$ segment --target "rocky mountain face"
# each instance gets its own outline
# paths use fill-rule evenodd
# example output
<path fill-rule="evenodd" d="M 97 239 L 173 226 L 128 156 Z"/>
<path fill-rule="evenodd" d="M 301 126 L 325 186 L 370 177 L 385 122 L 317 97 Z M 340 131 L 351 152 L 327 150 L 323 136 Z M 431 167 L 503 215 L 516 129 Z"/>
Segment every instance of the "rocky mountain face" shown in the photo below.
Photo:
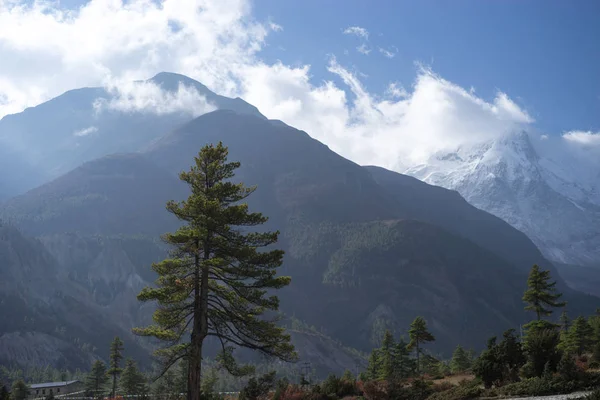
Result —
<path fill-rule="evenodd" d="M 59 367 L 89 365 L 100 349 L 105 347 L 108 338 L 125 333 L 113 321 L 112 313 L 106 312 L 97 302 L 89 301 L 86 288 L 79 285 L 66 275 L 72 272 L 63 270 L 58 262 L 39 240 L 24 237 L 15 227 L 0 224 L 0 313 L 2 320 L 0 327 L 0 362 L 11 363 L 17 361 L 24 364 L 42 365 L 53 365 Z M 148 352 L 133 342 L 127 352 L 143 360 L 148 360 Z"/>
<path fill-rule="evenodd" d="M 539 248 L 547 258 L 560 263 L 579 265 L 600 265 L 600 170 L 580 173 L 571 165 L 577 161 L 560 163 L 534 141 L 541 141 L 526 132 L 517 132 L 489 142 L 460 147 L 454 151 L 434 154 L 426 163 L 410 167 L 405 173 L 432 184 L 458 191 L 468 202 L 501 218 L 526 234 Z"/>
<path fill-rule="evenodd" d="M 167 250 L 158 236 L 177 227 L 178 223 L 165 209 L 166 200 L 186 198 L 189 189 L 176 178 L 180 171 L 189 168 L 202 145 L 221 141 L 230 148 L 230 158 L 243 164 L 234 179 L 259 188 L 248 200 L 250 208 L 265 213 L 270 219 L 265 228 L 281 230 L 279 246 L 286 251 L 282 273 L 292 276 L 292 285 L 280 292 L 282 311 L 318 328 L 320 336 L 295 331 L 293 336 L 302 357 L 325 371 L 352 368 L 361 360 L 345 346 L 367 351 L 377 344 L 386 328 L 403 335 L 414 317 L 424 315 L 438 340 L 432 348 L 447 355 L 458 344 L 476 348 L 484 346 L 486 338 L 527 321 L 521 298 L 529 268 L 534 262 L 555 272 L 553 266 L 524 234 L 500 219 L 467 203 L 458 193 L 377 167 L 362 167 L 344 159 L 307 134 L 277 121 L 269 121 L 235 99 L 233 103 L 243 105 L 243 112 L 230 108 L 209 112 L 140 144 L 138 152 L 107 155 L 90 161 L 38 187 L 5 202 L 0 208 L 0 217 L 32 239 L 51 267 L 40 261 L 32 264 L 62 278 L 55 285 L 91 310 L 120 333 L 149 320 L 151 305 L 140 306 L 135 298 L 140 289 L 155 280 L 149 264 L 164 257 Z M 600 305 L 599 299 L 570 290 L 559 277 L 559 285 L 574 312 L 591 313 Z M 5 293 L 13 286 L 28 286 L 29 273 L 11 258 Z M 12 343 L 13 349 L 23 345 L 15 336 L 36 331 L 15 325 L 0 333 L 0 343 Z M 102 335 L 105 347 L 113 333 L 80 331 L 82 339 Z M 49 337 L 46 346 L 60 354 L 64 350 L 52 344 L 57 335 L 44 331 Z M 47 322 L 55 329 L 71 322 L 52 317 Z M 125 333 L 126 344 L 137 342 Z M 30 294 L 20 296 L 27 302 Z"/>

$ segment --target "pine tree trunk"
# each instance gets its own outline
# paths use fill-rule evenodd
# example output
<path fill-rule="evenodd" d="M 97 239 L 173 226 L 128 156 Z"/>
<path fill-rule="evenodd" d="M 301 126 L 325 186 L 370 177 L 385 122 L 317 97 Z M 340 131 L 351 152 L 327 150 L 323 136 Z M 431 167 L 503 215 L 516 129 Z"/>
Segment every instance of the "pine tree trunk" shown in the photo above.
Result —
<path fill-rule="evenodd" d="M 113 374 L 113 378 L 112 393 L 112 397 L 113 399 L 116 398 L 116 374 Z"/>
<path fill-rule="evenodd" d="M 417 339 L 416 344 L 417 368 L 417 375 L 420 375 L 420 354 L 419 343 Z"/>
<path fill-rule="evenodd" d="M 187 398 L 189 400 L 200 400 L 201 353 L 201 339 L 199 333 L 200 322 L 201 318 L 200 301 L 201 284 L 200 279 L 200 262 L 199 257 L 196 253 L 195 257 L 194 296 L 194 318 L 190 344 L 189 363 L 188 377 Z M 198 249 L 198 242 L 196 242 L 196 246 Z"/>

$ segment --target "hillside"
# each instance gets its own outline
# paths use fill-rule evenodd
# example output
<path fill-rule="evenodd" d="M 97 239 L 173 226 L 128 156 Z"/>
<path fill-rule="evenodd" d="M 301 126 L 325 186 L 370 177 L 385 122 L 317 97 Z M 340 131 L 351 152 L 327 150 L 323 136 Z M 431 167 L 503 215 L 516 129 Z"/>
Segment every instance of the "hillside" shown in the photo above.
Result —
<path fill-rule="evenodd" d="M 250 206 L 269 215 L 268 227 L 282 230 L 280 246 L 287 251 L 282 272 L 292 276 L 293 284 L 281 292 L 283 311 L 323 330 L 328 336 L 356 349 L 369 350 L 387 327 L 403 335 L 414 316 L 425 315 L 438 339 L 432 349 L 447 354 L 458 343 L 471 347 L 482 347 L 487 337 L 526 321 L 521 298 L 528 270 L 534 262 L 553 268 L 525 235 L 495 217 L 469 205 L 457 193 L 428 185 L 409 177 L 374 168 L 364 168 L 341 157 L 302 131 L 261 118 L 223 110 L 204 114 L 147 146 L 141 153 L 106 157 L 90 162 L 52 182 L 8 202 L 1 213 L 30 234 L 38 235 L 55 257 L 71 270 L 79 266 L 81 277 L 102 276 L 102 284 L 112 289 L 102 300 L 92 295 L 100 286 L 89 285 L 90 298 L 116 313 L 122 324 L 140 321 L 146 314 L 138 314 L 133 300 L 139 286 L 152 278 L 142 272 L 164 250 L 155 242 L 159 234 L 177 225 L 164 209 L 165 200 L 183 198 L 186 193 L 175 174 L 189 167 L 200 146 L 221 140 L 230 148 L 230 158 L 243 164 L 235 179 L 259 188 L 249 199 Z M 567 291 L 571 312 L 592 312 L 600 303 L 598 299 Z M 82 250 L 73 258 L 71 248 Z M 63 200 L 74 199 L 66 209 Z"/>
<path fill-rule="evenodd" d="M 133 342 L 127 333 L 114 324 L 104 311 L 95 304 L 86 301 L 86 290 L 68 279 L 56 261 L 39 241 L 25 237 L 13 227 L 0 224 L 0 313 L 2 320 L 0 327 L 0 363 L 11 363 L 15 361 L 25 364 L 40 365 L 52 365 L 58 368 L 69 367 L 87 368 L 95 357 L 106 357 L 105 352 L 111 337 L 118 335 L 124 337 L 128 346 L 128 353 L 146 361 L 148 353 Z"/>

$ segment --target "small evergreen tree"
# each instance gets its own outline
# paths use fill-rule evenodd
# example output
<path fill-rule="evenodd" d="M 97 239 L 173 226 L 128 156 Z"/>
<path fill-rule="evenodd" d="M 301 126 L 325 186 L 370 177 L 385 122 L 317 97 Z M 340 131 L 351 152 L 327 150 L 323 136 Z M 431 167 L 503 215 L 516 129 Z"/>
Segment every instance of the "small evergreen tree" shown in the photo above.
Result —
<path fill-rule="evenodd" d="M 348 382 L 355 382 L 356 379 L 350 370 L 346 369 L 341 379 Z"/>
<path fill-rule="evenodd" d="M 90 373 L 85 377 L 85 389 L 87 393 L 93 394 L 94 397 L 100 397 L 108 378 L 105 364 L 102 361 L 98 360 L 93 363 Z"/>
<path fill-rule="evenodd" d="M 0 400 L 9 400 L 9 393 L 7 388 L 5 387 L 7 386 L 2 385 L 0 388 Z"/>
<path fill-rule="evenodd" d="M 122 340 L 118 336 L 114 338 L 112 344 L 111 342 L 109 361 L 110 359 L 110 368 L 107 373 L 112 377 L 112 397 L 115 398 L 116 394 L 118 379 L 122 371 L 120 364 L 123 357 L 122 353 L 124 348 Z"/>
<path fill-rule="evenodd" d="M 395 353 L 396 351 L 396 345 L 392 335 L 390 331 L 386 330 L 381 346 L 378 353 L 379 357 L 380 368 L 377 375 L 379 379 L 384 380 L 389 380 L 395 377 L 396 364 L 397 358 Z"/>
<path fill-rule="evenodd" d="M 416 349 L 416 364 L 417 374 L 421 373 L 420 372 L 420 355 L 422 351 L 421 346 L 425 343 L 435 341 L 435 337 L 427 330 L 427 326 L 426 322 L 424 318 L 418 315 L 411 324 L 409 331 L 410 342 L 408 344 L 406 349 L 411 350 Z"/>
<path fill-rule="evenodd" d="M 593 335 L 594 333 L 592 328 L 584 317 L 580 316 L 574 320 L 572 325 L 569 329 L 566 336 L 566 346 L 565 350 L 569 353 L 574 353 L 580 356 L 585 352 L 591 349 L 593 344 Z"/>
<path fill-rule="evenodd" d="M 120 387 L 123 393 L 123 394 L 131 396 L 134 395 L 142 395 L 147 393 L 146 379 L 142 373 L 138 370 L 135 362 L 131 359 L 127 359 L 125 363 L 125 368 L 123 369 L 120 381 Z"/>
<path fill-rule="evenodd" d="M 218 376 L 215 368 L 210 368 L 203 378 L 201 388 L 202 400 L 210 400 L 217 397 L 216 390 L 216 386 L 218 382 Z"/>
<path fill-rule="evenodd" d="M 29 389 L 28 387 L 22 379 L 18 379 L 20 380 L 15 381 L 12 387 L 10 396 L 11 400 L 26 400 L 29 394 Z"/>
<path fill-rule="evenodd" d="M 560 336 L 556 326 L 549 322 L 542 320 L 537 320 L 528 324 L 524 341 L 524 346 L 527 356 L 527 363 L 524 369 L 528 375 L 542 377 L 547 364 L 551 372 L 555 371 L 561 355 L 559 351 Z"/>
<path fill-rule="evenodd" d="M 552 314 L 552 308 L 564 307 L 567 302 L 560 302 L 559 299 L 562 295 L 561 293 L 556 293 L 556 281 L 551 282 L 550 271 L 541 271 L 538 265 L 533 265 L 528 278 L 528 289 L 524 292 L 523 301 L 527 303 L 526 310 L 535 312 L 538 320 L 544 316 L 548 316 Z"/>
<path fill-rule="evenodd" d="M 379 349 L 373 349 L 369 358 L 367 368 L 366 375 L 369 380 L 374 380 L 379 378 L 379 373 L 381 368 L 380 365 L 381 365 L 379 353 Z"/>
<path fill-rule="evenodd" d="M 275 370 L 258 378 L 252 377 L 241 391 L 239 395 L 239 400 L 257 400 L 265 396 L 274 388 L 275 384 Z"/>
<path fill-rule="evenodd" d="M 467 353 L 462 346 L 458 345 L 454 351 L 450 363 L 450 371 L 454 374 L 462 373 L 470 369 L 471 366 L 469 358 Z"/>
<path fill-rule="evenodd" d="M 407 347 L 407 343 L 401 337 L 396 346 L 396 358 L 397 356 L 396 365 L 397 370 L 396 372 L 398 378 L 403 379 L 408 378 L 414 375 L 416 369 L 416 365 L 415 360 L 410 357 L 410 352 Z"/>

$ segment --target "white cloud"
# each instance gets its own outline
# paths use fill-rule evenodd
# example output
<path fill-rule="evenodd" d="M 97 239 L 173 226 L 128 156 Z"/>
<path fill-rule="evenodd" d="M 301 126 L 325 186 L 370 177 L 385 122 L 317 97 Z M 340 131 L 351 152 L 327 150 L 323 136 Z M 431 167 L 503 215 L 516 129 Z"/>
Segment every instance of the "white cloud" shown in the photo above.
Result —
<path fill-rule="evenodd" d="M 151 110 L 156 113 L 187 111 L 197 115 L 211 108 L 195 91 L 180 87 L 176 93 L 164 93 L 151 84 L 132 84 L 133 80 L 146 79 L 161 71 L 179 72 L 198 80 L 221 95 L 241 97 L 255 105 L 269 118 L 278 119 L 304 130 L 342 155 L 358 163 L 379 165 L 393 169 L 401 169 L 403 159 L 407 164 L 424 161 L 432 152 L 492 138 L 534 123 L 533 118 L 501 91 L 489 101 L 442 78 L 425 68 L 420 68 L 412 85 L 405 88 L 398 82 L 391 83 L 382 95 L 370 93 L 363 84 L 361 74 L 349 71 L 333 57 L 327 66 L 332 78 L 339 78 L 344 85 L 337 85 L 331 80 L 314 83 L 309 65 L 291 66 L 279 62 L 272 64 L 265 62 L 258 56 L 269 32 L 278 30 L 269 20 L 263 23 L 253 20 L 250 4 L 245 0 L 165 0 L 160 3 L 147 0 L 91 0 L 78 10 L 70 11 L 57 8 L 56 3 L 38 2 L 31 6 L 22 1 L 0 1 L 0 115 L 21 110 L 75 87 L 106 85 L 115 96 L 115 100 L 97 104 L 99 111 L 106 108 L 128 111 Z M 366 41 L 369 35 L 366 29 L 355 26 L 344 30 Z"/>
<path fill-rule="evenodd" d="M 368 30 L 362 27 L 356 26 L 351 26 L 342 31 L 344 34 L 353 35 L 357 36 L 366 40 L 368 40 L 369 34 Z"/>
<path fill-rule="evenodd" d="M 171 113 L 180 112 L 187 113 L 195 117 L 216 110 L 215 106 L 208 103 L 205 97 L 200 94 L 195 88 L 185 86 L 180 83 L 176 92 L 171 92 L 163 90 L 155 83 L 148 81 L 111 80 L 106 86 L 109 92 L 112 96 L 110 100 L 100 99 L 95 102 L 94 107 L 98 113 L 107 110 L 116 110 L 124 112 L 149 112 L 161 115 Z"/>
<path fill-rule="evenodd" d="M 77 10 L 61 9 L 58 2 L 10 0 L 0 2 L 0 100 L 0 116 L 18 111 L 75 87 L 102 85 L 109 76 L 126 80 L 145 79 L 161 71 L 177 71 L 195 77 L 211 88 L 224 94 L 234 94 L 236 87 L 235 72 L 255 62 L 255 56 L 262 46 L 269 30 L 267 25 L 254 21 L 250 16 L 250 3 L 244 0 L 166 0 L 159 2 L 144 0 L 91 0 Z"/>
<path fill-rule="evenodd" d="M 378 49 L 381 54 L 388 58 L 394 58 L 397 53 L 398 49 L 397 48 L 393 48 L 392 50 L 385 49 L 381 47 L 378 48 Z"/>
<path fill-rule="evenodd" d="M 567 141 L 590 147 L 595 146 L 600 146 L 600 132 L 595 133 L 590 131 L 571 131 L 566 133 L 562 137 Z"/>
<path fill-rule="evenodd" d="M 269 23 L 269 27 L 271 30 L 276 32 L 283 31 L 283 27 L 280 25 L 276 23 L 271 20 L 269 20 L 268 25 Z"/>
<path fill-rule="evenodd" d="M 98 131 L 98 128 L 94 126 L 90 126 L 90 127 L 79 130 L 74 132 L 73 135 L 74 136 L 80 137 L 84 137 L 94 133 Z"/>
<path fill-rule="evenodd" d="M 364 42 L 363 44 L 357 47 L 356 50 L 360 53 L 366 55 L 368 55 L 371 51 L 371 50 Z"/>

